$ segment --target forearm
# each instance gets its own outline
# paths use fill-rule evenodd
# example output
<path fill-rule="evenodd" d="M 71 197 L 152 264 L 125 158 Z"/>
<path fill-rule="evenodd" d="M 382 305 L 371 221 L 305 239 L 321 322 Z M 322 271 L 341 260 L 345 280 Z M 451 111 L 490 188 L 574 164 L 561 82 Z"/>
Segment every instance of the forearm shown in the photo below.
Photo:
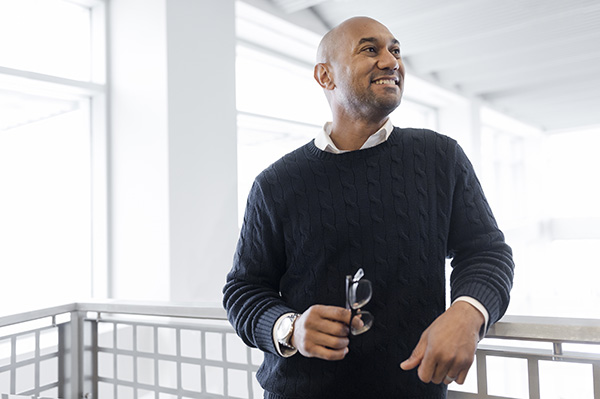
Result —
<path fill-rule="evenodd" d="M 223 304 L 227 312 L 228 318 L 237 333 L 246 344 L 274 354 L 278 353 L 273 340 L 273 328 L 278 318 L 283 314 L 294 311 L 281 300 L 278 293 L 259 285 L 250 284 L 244 281 L 233 279 L 229 279 L 223 290 L 224 295 Z"/>
<path fill-rule="evenodd" d="M 512 285 L 514 266 L 511 248 L 507 245 L 484 195 L 480 184 L 470 163 L 461 149 L 457 148 L 456 184 L 454 190 L 448 242 L 448 251 L 453 258 L 452 262 L 453 270 L 451 277 L 451 301 L 462 296 L 467 296 L 475 299 L 483 305 L 489 314 L 488 326 L 496 322 L 504 313 L 508 305 L 510 292 Z"/>
<path fill-rule="evenodd" d="M 510 299 L 510 290 L 512 285 L 514 265 L 512 259 L 512 253 L 509 247 L 501 240 L 490 245 L 480 246 L 477 252 L 465 251 L 458 253 L 452 263 L 454 269 L 451 276 L 451 298 L 453 303 L 460 297 L 466 296 L 474 299 L 483 305 L 488 313 L 488 327 L 497 321 L 504 315 Z"/>

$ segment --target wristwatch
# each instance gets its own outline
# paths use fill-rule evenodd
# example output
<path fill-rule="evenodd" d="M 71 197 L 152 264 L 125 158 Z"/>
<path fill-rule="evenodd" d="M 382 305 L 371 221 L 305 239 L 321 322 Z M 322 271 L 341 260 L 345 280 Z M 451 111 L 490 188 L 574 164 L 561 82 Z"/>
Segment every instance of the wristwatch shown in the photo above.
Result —
<path fill-rule="evenodd" d="M 287 348 L 296 349 L 291 343 L 291 339 L 293 334 L 295 320 L 301 315 L 297 313 L 291 313 L 282 319 L 275 333 L 277 342 Z"/>

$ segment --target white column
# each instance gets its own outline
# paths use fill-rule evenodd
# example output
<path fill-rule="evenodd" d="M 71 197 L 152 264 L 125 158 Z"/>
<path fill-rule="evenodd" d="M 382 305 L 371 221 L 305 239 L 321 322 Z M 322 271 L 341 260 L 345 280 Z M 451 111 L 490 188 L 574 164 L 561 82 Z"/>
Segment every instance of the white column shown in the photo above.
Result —
<path fill-rule="evenodd" d="M 181 301 L 195 300 L 208 301 L 220 301 L 226 273 L 231 267 L 238 232 L 237 223 L 237 150 L 235 84 L 235 9 L 233 0 L 168 0 L 167 5 L 167 22 L 169 146 L 171 299 Z"/>
<path fill-rule="evenodd" d="M 111 81 L 110 186 L 110 266 L 111 296 L 116 298 L 219 302 L 226 272 L 230 269 L 237 236 L 235 66 L 235 12 L 233 0 L 119 0 L 110 2 L 110 76 Z"/>
<path fill-rule="evenodd" d="M 110 92 L 109 187 L 109 296 L 126 299 L 156 299 L 165 300 L 169 298 L 169 220 L 167 81 L 165 0 L 116 0 L 109 3 L 109 88 Z"/>

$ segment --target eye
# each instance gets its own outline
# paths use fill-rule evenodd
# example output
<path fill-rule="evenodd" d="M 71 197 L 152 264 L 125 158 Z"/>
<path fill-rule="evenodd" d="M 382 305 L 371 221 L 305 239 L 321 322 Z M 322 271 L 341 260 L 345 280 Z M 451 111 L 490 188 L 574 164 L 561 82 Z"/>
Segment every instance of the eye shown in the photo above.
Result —
<path fill-rule="evenodd" d="M 372 53 L 376 53 L 376 48 L 372 46 L 370 46 L 363 49 L 364 52 Z"/>

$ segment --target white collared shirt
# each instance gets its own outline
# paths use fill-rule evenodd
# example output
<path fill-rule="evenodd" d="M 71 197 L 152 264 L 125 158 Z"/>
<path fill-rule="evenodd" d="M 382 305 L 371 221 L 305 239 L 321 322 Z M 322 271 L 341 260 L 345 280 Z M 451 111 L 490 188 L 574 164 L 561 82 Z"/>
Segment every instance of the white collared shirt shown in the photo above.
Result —
<path fill-rule="evenodd" d="M 327 122 L 315 138 L 315 143 L 316 147 L 324 151 L 336 154 L 348 152 L 348 150 L 339 150 L 330 137 L 332 130 L 332 122 Z M 390 119 L 388 118 L 385 124 L 376 132 L 369 137 L 359 150 L 375 147 L 375 146 L 384 142 L 388 139 L 394 127 L 392 124 Z"/>

